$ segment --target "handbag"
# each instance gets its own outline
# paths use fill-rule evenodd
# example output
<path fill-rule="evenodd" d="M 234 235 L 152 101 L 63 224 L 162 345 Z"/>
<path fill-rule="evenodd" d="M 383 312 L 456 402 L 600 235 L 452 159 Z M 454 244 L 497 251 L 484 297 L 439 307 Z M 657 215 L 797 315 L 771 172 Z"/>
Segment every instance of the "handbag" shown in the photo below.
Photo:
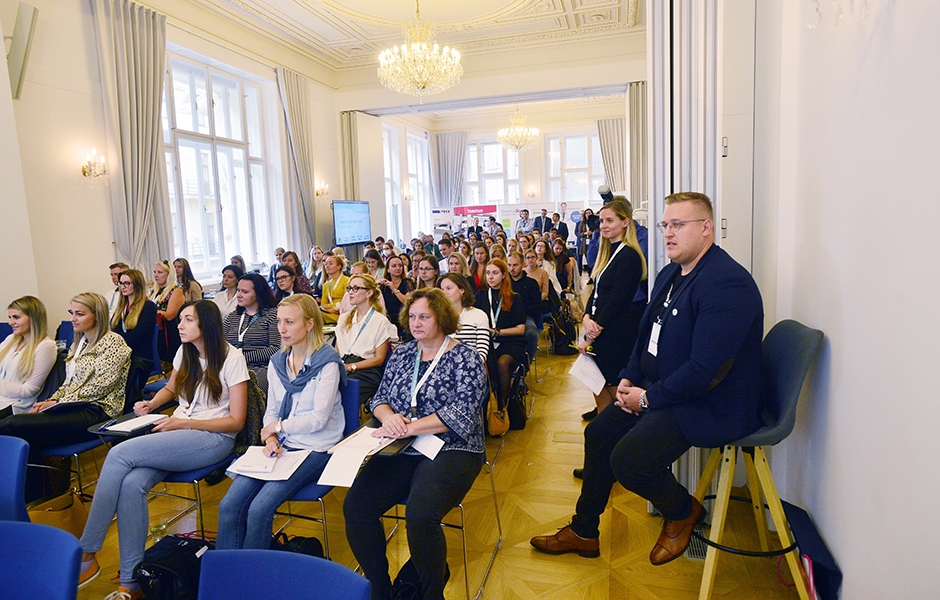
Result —
<path fill-rule="evenodd" d="M 314 537 L 293 536 L 289 537 L 283 532 L 273 536 L 270 549 L 297 553 L 320 558 L 325 558 L 322 544 L 318 538 Z"/>
<path fill-rule="evenodd" d="M 55 527 L 71 533 L 77 538 L 81 538 L 88 518 L 88 513 L 84 503 L 91 499 L 73 489 L 71 489 L 65 493 L 29 508 L 27 512 L 31 522 Z"/>
<path fill-rule="evenodd" d="M 489 396 L 487 406 L 487 431 L 491 436 L 496 437 L 502 436 L 508 431 L 510 423 L 507 408 L 506 406 L 500 407 L 496 394 L 494 393 L 492 385 L 489 385 Z"/>
<path fill-rule="evenodd" d="M 213 543 L 197 538 L 189 538 L 178 536 L 167 536 L 145 551 L 144 560 L 134 568 L 134 577 L 149 600 L 197 600 L 202 554 L 214 547 Z"/>

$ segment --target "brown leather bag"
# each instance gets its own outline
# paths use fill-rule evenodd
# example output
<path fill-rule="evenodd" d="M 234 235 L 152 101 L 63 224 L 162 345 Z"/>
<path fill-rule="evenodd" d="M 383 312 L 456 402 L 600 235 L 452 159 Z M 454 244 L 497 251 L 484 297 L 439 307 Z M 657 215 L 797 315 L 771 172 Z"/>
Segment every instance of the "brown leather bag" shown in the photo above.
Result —
<path fill-rule="evenodd" d="M 500 407 L 497 397 L 493 390 L 491 382 L 490 381 L 487 409 L 487 430 L 489 434 L 494 437 L 499 437 L 503 435 L 508 431 L 510 423 L 507 408 L 506 406 Z"/>
<path fill-rule="evenodd" d="M 88 518 L 88 513 L 84 503 L 91 499 L 79 493 L 73 488 L 63 494 L 41 503 L 28 508 L 28 516 L 32 522 L 52 526 L 70 532 L 77 538 L 81 538 Z"/>

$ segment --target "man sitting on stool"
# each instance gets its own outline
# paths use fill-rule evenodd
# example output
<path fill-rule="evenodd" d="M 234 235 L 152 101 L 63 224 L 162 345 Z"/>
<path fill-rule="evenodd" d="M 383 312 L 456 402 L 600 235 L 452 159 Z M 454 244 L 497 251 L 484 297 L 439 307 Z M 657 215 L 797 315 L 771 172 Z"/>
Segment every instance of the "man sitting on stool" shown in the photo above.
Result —
<path fill-rule="evenodd" d="M 687 548 L 693 528 L 704 517 L 704 508 L 674 477 L 669 466 L 692 446 L 719 447 L 752 433 L 760 426 L 763 316 L 760 293 L 751 275 L 715 244 L 712 204 L 705 194 L 686 192 L 666 197 L 663 222 L 659 224 L 670 263 L 658 275 L 628 366 L 621 372 L 616 401 L 599 414 L 585 429 L 585 467 L 581 493 L 572 522 L 554 535 L 534 537 L 530 543 L 540 551 L 556 554 L 574 552 L 586 557 L 599 557 L 599 522 L 615 480 L 651 503 L 664 517 L 662 532 L 650 555 L 651 564 L 660 565 L 679 557 Z"/>

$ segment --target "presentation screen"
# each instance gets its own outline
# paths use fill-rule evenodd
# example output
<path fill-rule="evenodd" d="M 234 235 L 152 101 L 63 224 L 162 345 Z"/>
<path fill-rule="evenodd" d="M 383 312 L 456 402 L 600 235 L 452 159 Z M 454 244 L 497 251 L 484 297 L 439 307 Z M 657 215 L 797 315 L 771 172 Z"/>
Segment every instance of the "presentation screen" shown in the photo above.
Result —
<path fill-rule="evenodd" d="M 371 229 L 369 203 L 364 201 L 357 201 L 339 200 L 333 202 L 334 237 L 336 245 L 345 245 L 361 243 L 371 240 Z"/>

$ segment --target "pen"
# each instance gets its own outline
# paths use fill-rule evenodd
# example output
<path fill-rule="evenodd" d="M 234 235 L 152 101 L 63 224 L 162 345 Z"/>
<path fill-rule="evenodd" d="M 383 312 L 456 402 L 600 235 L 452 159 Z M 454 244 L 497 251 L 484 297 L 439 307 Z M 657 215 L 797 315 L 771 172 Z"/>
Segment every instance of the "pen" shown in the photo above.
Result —
<path fill-rule="evenodd" d="M 286 435 L 278 439 L 278 444 L 275 451 L 271 453 L 271 457 L 275 456 L 276 452 L 282 448 L 286 440 Z"/>
<path fill-rule="evenodd" d="M 107 429 L 109 427 L 117 422 L 117 419 L 111 419 L 111 420 L 107 422 L 98 428 L 98 431 L 103 431 Z"/>

